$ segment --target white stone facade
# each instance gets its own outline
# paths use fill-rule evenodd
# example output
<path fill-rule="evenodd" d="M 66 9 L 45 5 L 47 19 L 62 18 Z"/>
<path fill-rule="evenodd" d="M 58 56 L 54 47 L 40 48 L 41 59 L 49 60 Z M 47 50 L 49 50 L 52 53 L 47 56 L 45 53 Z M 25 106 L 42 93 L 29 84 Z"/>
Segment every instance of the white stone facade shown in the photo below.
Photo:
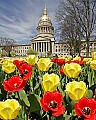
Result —
<path fill-rule="evenodd" d="M 14 53 L 15 51 L 16 56 L 26 56 L 27 54 L 27 50 L 31 48 L 31 44 L 23 44 L 21 45 L 14 45 L 13 48 Z"/>

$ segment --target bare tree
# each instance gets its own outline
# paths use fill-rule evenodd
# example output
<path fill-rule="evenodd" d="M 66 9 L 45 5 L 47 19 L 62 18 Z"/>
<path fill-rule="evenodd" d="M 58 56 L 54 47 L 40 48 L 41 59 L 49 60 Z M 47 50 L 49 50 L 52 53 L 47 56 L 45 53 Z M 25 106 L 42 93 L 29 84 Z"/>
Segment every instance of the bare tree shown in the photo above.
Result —
<path fill-rule="evenodd" d="M 13 44 L 15 43 L 15 40 L 8 38 L 4 38 L 0 37 L 0 46 L 2 46 L 2 49 L 6 51 L 7 52 L 9 57 L 11 56 L 10 52 L 11 52 Z"/>
<path fill-rule="evenodd" d="M 86 55 L 88 58 L 89 54 L 89 43 L 92 33 L 96 27 L 96 1 L 90 0 L 64 0 L 66 1 L 61 1 L 59 6 L 56 12 L 56 19 L 58 23 L 60 32 L 61 30 L 61 36 L 63 36 L 63 39 L 66 35 L 66 40 L 67 40 L 69 39 L 67 38 L 72 38 L 72 41 L 78 41 L 79 39 L 79 43 L 82 38 L 86 40 Z M 72 21 L 72 23 L 73 23 L 75 24 L 71 24 L 67 22 L 66 21 L 65 23 L 66 19 Z M 74 38 L 73 40 L 73 36 L 70 37 L 70 33 L 72 35 L 75 35 L 75 40 Z M 66 28 L 68 29 L 66 29 L 65 30 L 66 26 L 71 26 Z M 66 16 L 70 16 L 70 18 L 69 18 Z M 62 34 L 62 30 L 63 32 L 65 34 Z M 74 31 L 74 27 L 75 25 L 75 29 Z M 69 31 L 69 27 L 71 30 Z M 69 33 L 68 35 L 68 31 Z"/>

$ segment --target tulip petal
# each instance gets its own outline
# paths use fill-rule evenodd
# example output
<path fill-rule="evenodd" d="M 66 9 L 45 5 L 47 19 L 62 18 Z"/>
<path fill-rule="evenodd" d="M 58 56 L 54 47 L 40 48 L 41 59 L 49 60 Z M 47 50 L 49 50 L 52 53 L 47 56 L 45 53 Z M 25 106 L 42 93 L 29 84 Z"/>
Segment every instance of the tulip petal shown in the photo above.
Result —
<path fill-rule="evenodd" d="M 44 103 L 47 103 L 49 106 L 50 101 L 53 101 L 54 99 L 54 94 L 53 94 L 50 92 L 46 92 L 46 94 L 44 96 Z"/>
<path fill-rule="evenodd" d="M 75 95 L 72 93 L 68 91 L 66 91 L 66 92 L 72 100 L 77 100 L 77 96 L 76 98 Z"/>
<path fill-rule="evenodd" d="M 57 111 L 53 111 L 52 115 L 55 116 L 61 116 L 59 115 L 64 114 L 65 110 L 64 106 L 63 106 L 59 108 L 58 109 Z"/>
<path fill-rule="evenodd" d="M 20 109 L 20 107 L 18 107 L 12 114 L 10 118 L 11 119 L 15 119 L 17 116 Z"/>
<path fill-rule="evenodd" d="M 20 107 L 19 103 L 17 103 L 19 102 L 14 99 L 9 100 L 11 99 L 7 99 L 5 102 L 5 104 L 9 107 L 13 109 L 18 109 L 16 108 Z"/>
<path fill-rule="evenodd" d="M 58 104 L 59 107 L 62 106 L 63 100 L 63 98 L 61 94 L 59 93 L 61 92 L 55 91 L 54 92 L 55 96 L 54 94 L 55 98 L 55 100 Z"/>
<path fill-rule="evenodd" d="M 6 119 L 10 119 L 10 117 L 13 111 L 11 108 L 5 107 L 7 108 L 5 108 L 0 111 L 0 115 L 1 119 L 8 120 Z"/>
<path fill-rule="evenodd" d="M 45 91 L 50 91 L 51 86 L 52 88 L 53 83 L 50 81 L 42 81 L 42 87 L 44 90 Z"/>
<path fill-rule="evenodd" d="M 76 100 L 82 99 L 81 98 L 86 96 L 85 92 L 86 94 L 86 90 L 85 89 L 77 88 L 73 91 L 72 95 L 73 93 L 77 99 Z"/>
<path fill-rule="evenodd" d="M 60 83 L 56 84 L 55 85 L 51 87 L 52 86 L 48 86 L 50 87 L 49 91 L 52 92 L 56 90 L 56 88 L 60 85 L 58 84 Z"/>

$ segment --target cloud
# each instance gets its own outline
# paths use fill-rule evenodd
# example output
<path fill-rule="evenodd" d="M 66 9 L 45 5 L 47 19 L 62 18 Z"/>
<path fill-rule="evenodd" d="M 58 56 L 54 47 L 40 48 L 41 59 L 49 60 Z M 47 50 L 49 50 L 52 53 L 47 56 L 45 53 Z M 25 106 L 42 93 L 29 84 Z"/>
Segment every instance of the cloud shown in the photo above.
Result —
<path fill-rule="evenodd" d="M 58 0 L 44 0 L 40 1 L 36 0 L 5 0 L 1 0 L 0 3 L 0 10 L 0 37 L 5 37 L 13 39 L 17 41 L 17 43 L 26 43 L 26 41 L 30 42 L 30 39 L 31 37 L 36 35 L 36 28 L 38 24 L 40 18 L 43 14 L 44 4 L 46 3 L 48 14 L 50 16 L 54 26 L 55 26 L 54 17 L 55 10 L 58 5 L 57 3 L 59 3 Z M 10 1 L 10 5 L 9 3 Z"/>

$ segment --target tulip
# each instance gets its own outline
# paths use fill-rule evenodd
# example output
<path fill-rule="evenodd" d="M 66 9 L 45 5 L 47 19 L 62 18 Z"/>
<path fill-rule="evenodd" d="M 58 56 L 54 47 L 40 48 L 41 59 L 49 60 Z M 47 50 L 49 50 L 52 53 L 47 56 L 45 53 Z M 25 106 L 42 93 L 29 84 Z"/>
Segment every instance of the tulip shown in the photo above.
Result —
<path fill-rule="evenodd" d="M 63 66 L 61 65 L 65 64 L 65 59 L 62 59 L 58 58 L 56 62 L 59 66 Z"/>
<path fill-rule="evenodd" d="M 52 66 L 53 62 L 51 62 L 50 58 L 40 58 L 37 64 L 37 65 L 39 69 L 39 70 L 44 71 L 48 71 L 51 66 Z"/>
<path fill-rule="evenodd" d="M 72 100 L 78 100 L 85 96 L 86 96 L 87 92 L 88 88 L 87 90 L 86 84 L 82 81 L 78 82 L 76 81 L 71 82 L 67 83 L 66 88 L 65 92 L 66 90 L 66 92 Z"/>
<path fill-rule="evenodd" d="M 62 68 L 59 69 L 61 75 L 66 75 L 64 73 L 64 69 Z"/>
<path fill-rule="evenodd" d="M 93 59 L 91 58 L 84 58 L 83 61 L 87 63 L 91 63 L 89 62 Z"/>
<path fill-rule="evenodd" d="M 23 90 L 26 84 L 26 81 L 21 78 L 20 77 L 15 75 L 16 76 L 12 76 L 9 80 L 4 80 L 3 83 L 4 90 L 8 91 L 8 93 L 15 92 L 20 91 L 18 90 Z"/>
<path fill-rule="evenodd" d="M 56 63 L 58 58 L 51 58 L 51 62 L 52 62 Z"/>
<path fill-rule="evenodd" d="M 77 63 L 81 66 L 85 65 L 84 64 L 84 61 L 74 60 L 70 60 L 72 61 L 67 61 L 68 64 L 73 63 Z"/>
<path fill-rule="evenodd" d="M 17 100 L 13 99 L 8 99 L 4 102 L 0 102 L 0 118 L 4 120 L 11 120 L 16 118 L 21 107 L 18 102 Z"/>
<path fill-rule="evenodd" d="M 79 56 L 77 56 L 72 59 L 75 60 L 81 61 L 81 57 Z"/>
<path fill-rule="evenodd" d="M 96 52 L 92 52 L 91 54 L 92 58 L 92 60 L 96 60 Z"/>
<path fill-rule="evenodd" d="M 96 101 L 92 98 L 84 98 L 86 97 L 82 98 L 74 105 L 76 114 L 78 116 L 83 116 L 84 118 L 84 120 L 96 120 L 96 112 L 95 114 L 96 110 Z"/>
<path fill-rule="evenodd" d="M 16 66 L 12 63 L 8 61 L 7 61 L 3 63 L 2 66 L 2 70 L 8 74 L 9 74 L 15 71 Z"/>
<path fill-rule="evenodd" d="M 42 87 L 44 91 L 48 91 L 52 92 L 56 90 L 56 89 L 59 85 L 60 84 L 59 81 L 59 76 L 53 73 L 51 74 L 46 73 L 43 77 L 42 86 Z"/>
<path fill-rule="evenodd" d="M 91 62 L 90 60 L 90 67 L 94 70 L 96 70 L 96 60 L 92 60 Z"/>
<path fill-rule="evenodd" d="M 25 80 L 27 80 L 31 78 L 32 74 L 32 66 L 25 63 L 23 64 L 19 67 L 19 71 L 21 75 L 21 77 Z"/>
<path fill-rule="evenodd" d="M 37 63 L 38 59 L 38 57 L 34 55 L 31 55 L 26 58 L 26 62 L 30 65 L 35 65 Z"/>
<path fill-rule="evenodd" d="M 65 75 L 71 78 L 75 78 L 78 77 L 79 73 L 80 75 L 81 70 L 81 66 L 79 64 L 75 63 L 69 63 L 71 64 L 66 63 L 64 67 L 64 71 Z"/>
<path fill-rule="evenodd" d="M 42 107 L 44 111 L 48 111 L 46 112 L 51 111 L 52 112 L 52 116 L 59 116 L 63 114 L 64 114 L 65 110 L 64 106 L 63 105 L 63 98 L 61 94 L 60 95 L 59 91 L 55 91 L 53 92 L 46 92 L 43 96 L 40 101 Z"/>
<path fill-rule="evenodd" d="M 67 57 L 67 61 L 68 61 L 72 60 L 72 56 L 70 55 L 68 56 Z"/>
<path fill-rule="evenodd" d="M 24 60 L 20 61 L 18 60 L 14 60 L 13 64 L 14 62 L 14 66 L 15 64 L 18 69 L 23 63 L 24 65 L 25 61 Z"/>

